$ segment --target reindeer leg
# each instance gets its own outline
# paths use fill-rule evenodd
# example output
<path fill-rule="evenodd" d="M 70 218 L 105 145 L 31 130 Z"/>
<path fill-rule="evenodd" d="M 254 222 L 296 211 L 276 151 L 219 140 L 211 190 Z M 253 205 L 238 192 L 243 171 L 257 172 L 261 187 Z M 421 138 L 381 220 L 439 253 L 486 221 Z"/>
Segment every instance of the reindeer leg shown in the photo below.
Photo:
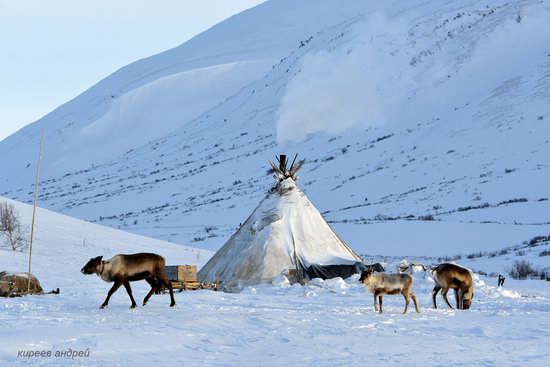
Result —
<path fill-rule="evenodd" d="M 174 297 L 173 289 L 172 285 L 170 281 L 169 282 L 168 280 L 167 285 L 169 289 L 171 301 L 170 307 L 174 307 L 176 304 Z"/>
<path fill-rule="evenodd" d="M 464 309 L 463 305 L 464 291 L 461 289 L 459 289 L 456 294 L 457 298 L 457 308 L 462 309 Z"/>
<path fill-rule="evenodd" d="M 134 299 L 132 293 L 131 287 L 129 281 L 125 281 L 123 284 L 130 298 L 132 303 L 130 308 L 136 308 L 137 306 L 137 304 Z"/>
<path fill-rule="evenodd" d="M 442 290 L 442 294 L 444 301 L 447 305 L 449 309 L 453 309 L 448 300 L 447 295 L 447 294 L 449 290 L 449 288 L 446 288 Z"/>
<path fill-rule="evenodd" d="M 144 299 L 143 302 L 143 306 L 147 305 L 146 304 L 157 288 L 156 286 L 155 279 L 153 278 L 147 278 L 146 281 L 151 285 L 151 289 Z"/>
<path fill-rule="evenodd" d="M 111 297 L 122 284 L 123 283 L 119 281 L 115 281 L 114 285 L 112 287 L 109 291 L 107 296 L 104 302 L 100 307 L 101 309 L 106 308 Z"/>
<path fill-rule="evenodd" d="M 406 314 L 408 309 L 410 300 L 408 292 L 402 292 L 403 297 L 404 295 L 405 301 L 405 307 L 403 313 L 404 314 Z"/>
<path fill-rule="evenodd" d="M 383 303 L 383 294 L 382 292 L 379 296 L 379 312 L 382 313 L 383 311 L 382 305 Z"/>
<path fill-rule="evenodd" d="M 456 303 L 456 309 L 460 309 L 461 307 L 460 299 L 459 296 L 459 292 L 458 288 L 455 288 L 454 291 Z"/>
<path fill-rule="evenodd" d="M 378 302 L 378 298 L 379 294 L 378 292 L 374 292 L 374 304 L 375 312 L 378 312 L 379 311 Z"/>
<path fill-rule="evenodd" d="M 143 306 L 145 306 L 154 292 L 155 290 L 155 288 L 151 288 L 151 289 L 146 296 L 143 301 Z"/>
<path fill-rule="evenodd" d="M 441 289 L 442 288 L 438 285 L 437 285 L 433 288 L 432 292 L 432 296 L 433 306 L 436 310 L 437 308 L 436 301 L 436 297 L 438 293 Z"/>
<path fill-rule="evenodd" d="M 410 295 L 413 300 L 415 307 L 416 312 L 419 313 L 420 313 L 419 307 L 417 301 L 417 299 L 415 293 L 410 292 L 412 293 Z"/>
<path fill-rule="evenodd" d="M 169 280 L 167 275 L 165 271 L 163 271 L 160 273 L 158 277 L 162 285 L 163 283 L 169 290 L 171 301 L 170 307 L 174 307 L 176 304 L 174 297 L 172 282 Z"/>

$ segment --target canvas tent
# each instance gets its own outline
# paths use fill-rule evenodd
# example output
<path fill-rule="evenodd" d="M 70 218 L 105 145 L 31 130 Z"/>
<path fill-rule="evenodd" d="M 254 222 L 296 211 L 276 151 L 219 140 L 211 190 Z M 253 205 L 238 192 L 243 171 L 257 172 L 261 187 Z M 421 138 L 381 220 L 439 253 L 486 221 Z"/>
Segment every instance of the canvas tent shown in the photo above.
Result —
<path fill-rule="evenodd" d="M 304 161 L 294 164 L 287 170 L 286 156 L 281 156 L 279 166 L 272 164 L 277 179 L 277 183 L 238 230 L 197 274 L 200 282 L 219 282 L 224 290 L 235 290 L 247 285 L 270 281 L 276 276 L 289 269 L 306 270 L 312 266 L 344 265 L 353 268 L 361 259 L 333 230 L 306 196 L 296 185 L 297 173 Z"/>

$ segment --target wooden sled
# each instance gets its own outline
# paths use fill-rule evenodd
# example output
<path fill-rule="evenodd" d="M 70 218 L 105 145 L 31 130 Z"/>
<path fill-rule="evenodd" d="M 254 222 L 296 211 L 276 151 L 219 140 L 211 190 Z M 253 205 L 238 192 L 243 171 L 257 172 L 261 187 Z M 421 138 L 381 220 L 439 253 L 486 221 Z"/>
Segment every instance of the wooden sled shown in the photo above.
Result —
<path fill-rule="evenodd" d="M 220 288 L 218 282 L 210 283 L 202 283 L 197 280 L 197 267 L 194 265 L 177 265 L 175 266 L 166 266 L 166 270 L 168 277 L 171 282 L 174 291 L 178 290 L 179 292 L 202 289 L 210 289 L 216 291 Z M 167 288 L 163 286 L 159 293 L 165 293 Z"/>

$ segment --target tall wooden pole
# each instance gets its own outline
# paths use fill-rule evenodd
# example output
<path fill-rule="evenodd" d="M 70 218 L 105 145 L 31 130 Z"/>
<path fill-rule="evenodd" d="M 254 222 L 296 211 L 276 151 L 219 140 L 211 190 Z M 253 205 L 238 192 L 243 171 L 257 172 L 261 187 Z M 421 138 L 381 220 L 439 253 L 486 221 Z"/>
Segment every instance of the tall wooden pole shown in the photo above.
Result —
<path fill-rule="evenodd" d="M 34 234 L 35 220 L 36 211 L 38 195 L 38 187 L 40 170 L 40 166 L 42 155 L 42 150 L 44 137 L 44 133 L 42 131 L 41 138 L 39 148 L 39 152 L 37 164 L 37 168 L 35 184 L 35 188 L 33 209 L 31 229 L 29 251 L 29 258 L 28 275 L 28 279 L 27 294 L 31 293 L 30 292 L 31 275 L 32 255 L 32 250 Z"/>
<path fill-rule="evenodd" d="M 287 156 L 285 155 L 280 155 L 279 161 L 280 165 L 280 169 L 283 174 L 287 173 L 286 172 L 287 166 Z"/>

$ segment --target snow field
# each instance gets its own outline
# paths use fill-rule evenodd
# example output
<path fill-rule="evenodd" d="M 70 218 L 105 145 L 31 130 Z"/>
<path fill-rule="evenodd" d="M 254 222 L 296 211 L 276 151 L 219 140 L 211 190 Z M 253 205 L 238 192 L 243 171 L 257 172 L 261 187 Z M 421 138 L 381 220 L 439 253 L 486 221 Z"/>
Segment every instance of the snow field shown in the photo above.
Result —
<path fill-rule="evenodd" d="M 305 286 L 291 285 L 280 275 L 270 284 L 246 288 L 239 294 L 209 291 L 175 293 L 177 307 L 169 308 L 169 295 L 154 296 L 146 307 L 141 307 L 141 301 L 149 289 L 145 281 L 132 283 L 133 294 L 140 307 L 131 311 L 129 297 L 122 288 L 112 297 L 108 309 L 98 309 L 111 285 L 94 276 L 85 276 L 79 271 L 89 258 L 101 254 L 108 257 L 116 253 L 146 251 L 159 253 L 166 257 L 168 264 L 191 263 L 201 266 L 213 253 L 117 231 L 39 209 L 33 271 L 46 291 L 59 287 L 62 294 L 0 299 L 0 366 L 108 366 L 184 364 L 188 366 L 279 366 L 284 364 L 311 363 L 322 366 L 346 365 L 373 362 L 389 365 L 403 363 L 421 365 L 547 366 L 550 362 L 548 347 L 550 340 L 550 283 L 541 281 L 517 281 L 507 279 L 504 289 L 493 288 L 496 278 L 484 278 L 476 281 L 473 306 L 467 311 L 431 309 L 430 293 L 434 283 L 417 272 L 414 286 L 421 308 L 420 315 L 413 311 L 403 316 L 404 299 L 400 296 L 385 296 L 383 315 L 374 313 L 373 297 L 358 281 L 358 274 L 350 279 L 314 280 Z M 18 351 L 90 351 L 89 358 L 34 358 L 18 357 Z M 26 270 L 28 254 L 0 251 L 0 269 L 20 272 Z M 30 206 L 14 202 L 25 222 L 30 218 Z M 490 264 L 493 259 L 475 259 Z"/>
<path fill-rule="evenodd" d="M 9 365 L 73 365 L 76 361 L 26 360 L 16 357 L 19 349 L 54 350 L 90 350 L 90 358 L 77 360 L 79 365 L 109 366 L 178 363 L 194 366 L 205 365 L 213 366 L 256 365 L 277 366 L 290 363 L 315 363 L 322 366 L 347 365 L 369 361 L 375 361 L 387 364 L 410 363 L 428 365 L 548 365 L 550 354 L 547 347 L 550 336 L 549 298 L 547 285 L 539 281 L 510 281 L 505 289 L 497 289 L 477 280 L 473 308 L 468 311 L 432 309 L 429 300 L 433 281 L 416 276 L 415 289 L 420 303 L 422 313 L 401 314 L 404 304 L 402 296 L 385 296 L 385 314 L 374 313 L 372 297 L 354 276 L 348 280 L 336 279 L 328 281 L 315 280 L 305 286 L 283 284 L 248 287 L 240 294 L 205 291 L 176 293 L 177 306 L 170 310 L 168 295 L 154 297 L 149 305 L 133 310 L 128 309 L 130 303 L 124 290 L 114 295 L 107 310 L 97 309 L 109 287 L 95 278 L 89 285 L 60 295 L 2 300 L 2 344 L 0 360 Z M 145 286 L 134 283 L 134 293 L 138 297 L 145 295 Z"/>

